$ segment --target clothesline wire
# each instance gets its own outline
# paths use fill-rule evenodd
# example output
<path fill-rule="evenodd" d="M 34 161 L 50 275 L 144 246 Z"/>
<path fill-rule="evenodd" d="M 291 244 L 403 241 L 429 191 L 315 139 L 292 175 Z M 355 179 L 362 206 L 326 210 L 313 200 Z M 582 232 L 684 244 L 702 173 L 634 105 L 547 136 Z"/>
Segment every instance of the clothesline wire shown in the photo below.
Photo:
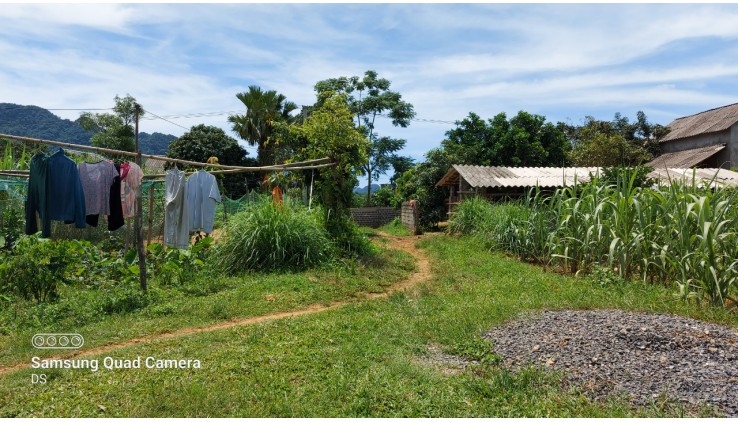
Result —
<path fill-rule="evenodd" d="M 268 166 L 254 167 L 214 164 L 178 159 L 162 156 L 147 154 L 140 154 L 140 157 L 192 166 L 209 167 L 222 169 L 239 170 L 244 172 L 251 171 L 257 172 L 260 171 L 283 170 L 294 170 L 296 166 L 302 169 L 307 169 L 314 165 L 328 164 L 335 165 L 329 158 L 323 158 L 291 163 Z M 91 146 L 72 144 L 62 142 L 10 135 L 0 133 L 0 138 L 5 138 L 19 141 L 52 145 L 74 149 L 80 149 L 103 153 L 133 157 L 138 155 L 134 152 L 117 150 Z"/>

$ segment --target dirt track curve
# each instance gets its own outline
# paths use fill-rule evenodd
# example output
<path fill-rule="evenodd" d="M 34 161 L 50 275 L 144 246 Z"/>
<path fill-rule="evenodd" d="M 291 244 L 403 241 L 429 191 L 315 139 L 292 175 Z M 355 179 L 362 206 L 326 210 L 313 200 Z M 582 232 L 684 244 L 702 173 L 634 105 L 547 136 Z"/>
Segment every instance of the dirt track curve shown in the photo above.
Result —
<path fill-rule="evenodd" d="M 356 299 L 332 302 L 328 305 L 315 304 L 301 309 L 232 320 L 206 326 L 183 328 L 172 332 L 156 334 L 132 339 L 124 342 L 106 345 L 86 350 L 54 356 L 50 356 L 45 359 L 60 359 L 78 358 L 102 354 L 121 348 L 200 333 L 213 331 L 252 324 L 327 311 L 339 308 L 349 303 L 356 303 Z M 431 275 L 430 264 L 425 252 L 414 245 L 420 237 L 414 236 L 399 237 L 381 233 L 380 236 L 389 240 L 387 246 L 405 251 L 411 254 L 416 260 L 417 270 L 407 278 L 390 286 L 384 291 L 380 293 L 370 293 L 362 295 L 366 299 L 376 299 L 386 297 L 395 292 L 409 289 L 430 279 Z M 10 366 L 0 367 L 0 376 L 29 367 L 28 362 Z"/>

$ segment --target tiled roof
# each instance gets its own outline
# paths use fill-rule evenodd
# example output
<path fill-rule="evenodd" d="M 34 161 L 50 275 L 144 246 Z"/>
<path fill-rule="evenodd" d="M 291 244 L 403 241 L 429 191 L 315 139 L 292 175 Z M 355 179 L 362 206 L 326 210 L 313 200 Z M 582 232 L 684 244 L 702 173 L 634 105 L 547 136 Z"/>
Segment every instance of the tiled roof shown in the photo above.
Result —
<path fill-rule="evenodd" d="M 669 167 L 678 168 L 689 168 L 697 166 L 722 150 L 727 146 L 724 144 L 710 146 L 663 154 L 648 163 L 647 166 L 658 168 L 665 168 Z"/>
<path fill-rule="evenodd" d="M 729 128 L 738 121 L 738 103 L 709 110 L 692 115 L 679 118 L 669 124 L 670 132 L 660 142 L 665 142 L 697 135 L 722 131 Z"/>

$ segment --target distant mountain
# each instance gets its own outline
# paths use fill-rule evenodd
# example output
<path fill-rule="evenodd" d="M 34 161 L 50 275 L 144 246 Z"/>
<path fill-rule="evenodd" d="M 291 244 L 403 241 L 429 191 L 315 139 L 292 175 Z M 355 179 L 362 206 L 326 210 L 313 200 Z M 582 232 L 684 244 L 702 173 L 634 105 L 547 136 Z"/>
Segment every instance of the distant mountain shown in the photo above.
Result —
<path fill-rule="evenodd" d="M 8 103 L 0 103 L 0 133 L 51 140 L 82 145 L 90 145 L 90 139 L 91 135 L 75 122 L 66 119 L 62 119 L 45 109 L 35 106 L 25 106 Z"/>
<path fill-rule="evenodd" d="M 158 155 L 166 155 L 169 143 L 178 138 L 173 135 L 154 132 L 152 135 L 145 132 L 139 132 L 139 144 L 140 148 L 143 153 Z"/>
<path fill-rule="evenodd" d="M 9 103 L 0 103 L 0 133 L 57 141 L 81 145 L 90 145 L 91 134 L 76 123 L 70 120 L 60 118 L 47 110 L 36 106 L 26 106 Z M 173 135 L 158 133 L 149 134 L 145 132 L 139 132 L 139 144 L 143 153 L 158 155 L 166 154 L 169 143 L 178 137 Z"/>
<path fill-rule="evenodd" d="M 366 194 L 367 192 L 367 186 L 362 186 L 364 187 L 358 187 L 354 188 L 354 193 L 362 193 Z M 371 187 L 372 192 L 374 192 L 377 190 L 381 188 L 381 186 L 377 184 L 372 184 Z"/>

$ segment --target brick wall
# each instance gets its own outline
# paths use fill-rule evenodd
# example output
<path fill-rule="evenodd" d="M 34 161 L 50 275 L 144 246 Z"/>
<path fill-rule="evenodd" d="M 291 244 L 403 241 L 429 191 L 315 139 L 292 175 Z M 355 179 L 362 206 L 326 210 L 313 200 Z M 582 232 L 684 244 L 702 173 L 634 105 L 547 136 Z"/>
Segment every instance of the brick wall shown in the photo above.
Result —
<path fill-rule="evenodd" d="M 414 234 L 416 235 L 420 234 L 420 230 L 418 218 L 417 202 L 412 207 L 410 201 L 402 202 L 401 213 L 401 220 L 403 225 Z"/>
<path fill-rule="evenodd" d="M 390 222 L 395 218 L 400 216 L 400 210 L 390 207 L 364 207 L 362 208 L 351 208 L 350 211 L 352 219 L 360 226 L 366 226 L 376 228 L 381 226 Z"/>

